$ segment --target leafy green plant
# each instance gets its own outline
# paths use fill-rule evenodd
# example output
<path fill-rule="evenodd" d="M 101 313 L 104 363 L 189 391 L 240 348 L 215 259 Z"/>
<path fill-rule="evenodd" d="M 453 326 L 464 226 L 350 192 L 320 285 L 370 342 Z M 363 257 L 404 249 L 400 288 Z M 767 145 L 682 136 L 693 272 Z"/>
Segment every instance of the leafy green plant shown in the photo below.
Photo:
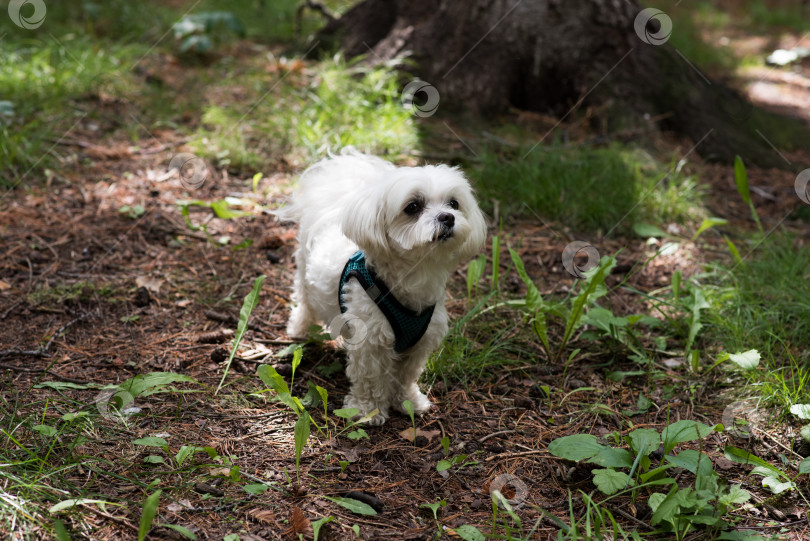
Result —
<path fill-rule="evenodd" d="M 579 282 L 579 291 L 560 302 L 545 300 L 529 276 L 518 253 L 510 247 L 509 251 L 516 271 L 527 287 L 526 299 L 518 303 L 529 315 L 531 325 L 550 361 L 558 363 L 565 349 L 577 330 L 587 321 L 586 314 L 588 308 L 595 306 L 595 301 L 608 293 L 604 281 L 616 263 L 615 257 L 603 257 L 598 266 L 585 274 L 585 278 Z M 552 346 L 548 333 L 548 319 L 550 315 L 562 322 L 564 330 L 558 346 Z M 605 308 L 601 322 L 609 326 L 603 316 L 609 313 Z M 599 322 L 599 318 L 593 317 L 593 322 Z M 613 325 L 620 320 L 613 318 Z"/>
<path fill-rule="evenodd" d="M 741 156 L 735 156 L 734 166 L 735 182 L 737 190 L 744 202 L 748 205 L 754 220 L 760 233 L 765 234 L 755 208 L 751 200 L 747 171 Z"/>
<path fill-rule="evenodd" d="M 673 453 L 678 444 L 703 439 L 712 432 L 722 430 L 722 425 L 712 427 L 695 421 L 683 420 L 668 425 L 660 434 L 655 430 L 646 428 L 633 430 L 623 438 L 629 448 L 625 449 L 599 443 L 596 437 L 588 434 L 577 434 L 556 439 L 549 444 L 549 453 L 573 461 L 583 460 L 603 467 L 593 470 L 593 481 L 598 490 L 611 498 L 629 492 L 634 501 L 644 491 L 653 510 L 651 524 L 672 532 L 679 541 L 699 526 L 721 531 L 730 527 L 724 518 L 732 505 L 743 503 L 750 498 L 750 494 L 739 486 L 725 487 L 714 469 L 710 458 L 701 451 L 688 449 Z M 679 487 L 675 479 L 666 475 L 668 469 L 678 467 L 693 473 L 695 486 Z M 663 461 L 654 468 L 650 454 L 662 448 Z M 646 493 L 649 488 L 671 485 L 670 491 Z"/>
<path fill-rule="evenodd" d="M 459 469 L 479 463 L 476 461 L 467 461 L 468 456 L 464 454 L 460 454 L 450 457 L 450 445 L 448 436 L 444 436 L 441 441 L 441 444 L 444 450 L 446 458 L 438 461 L 436 468 L 439 473 L 445 471 L 457 465 Z"/>
<path fill-rule="evenodd" d="M 229 356 L 221 379 L 214 394 L 218 393 L 224 383 L 233 359 L 244 335 L 248 329 L 248 322 L 252 312 L 258 304 L 261 287 L 265 278 L 264 274 L 255 279 L 251 292 L 244 298 L 243 304 L 241 309 L 236 331 Z"/>

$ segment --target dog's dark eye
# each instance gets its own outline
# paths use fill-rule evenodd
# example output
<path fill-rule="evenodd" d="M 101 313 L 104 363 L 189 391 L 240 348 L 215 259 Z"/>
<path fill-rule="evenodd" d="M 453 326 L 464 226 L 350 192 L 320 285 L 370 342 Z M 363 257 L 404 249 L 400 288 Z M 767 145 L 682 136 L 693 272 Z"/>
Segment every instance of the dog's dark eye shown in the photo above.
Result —
<path fill-rule="evenodd" d="M 452 209 L 457 210 L 459 209 L 459 204 L 457 200 L 453 199 L 451 199 L 448 203 L 448 204 Z"/>
<path fill-rule="evenodd" d="M 415 201 L 410 203 L 405 207 L 404 212 L 409 215 L 414 215 L 420 212 L 422 208 L 421 204 Z"/>

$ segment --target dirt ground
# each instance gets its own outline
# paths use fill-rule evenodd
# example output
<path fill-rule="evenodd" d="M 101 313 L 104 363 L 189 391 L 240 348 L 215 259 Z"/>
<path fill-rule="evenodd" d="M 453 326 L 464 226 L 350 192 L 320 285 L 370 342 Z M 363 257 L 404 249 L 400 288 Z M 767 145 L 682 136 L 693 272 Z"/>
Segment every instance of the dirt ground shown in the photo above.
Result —
<path fill-rule="evenodd" d="M 445 501 L 438 520 L 449 539 L 460 524 L 476 524 L 485 530 L 492 519 L 491 483 L 507 481 L 506 496 L 520 502 L 517 511 L 525 525 L 542 519 L 537 507 L 563 518 L 583 505 L 579 491 L 593 491 L 588 467 L 564 463 L 548 454 L 547 443 L 563 435 L 585 432 L 601 436 L 625 428 L 628 417 L 638 427 L 660 428 L 677 419 L 696 419 L 712 426 L 720 421 L 726 403 L 721 382 L 690 394 L 684 371 L 659 366 L 669 381 L 650 382 L 649 400 L 669 407 L 633 415 L 645 378 L 629 378 L 620 383 L 609 381 L 597 354 L 574 363 L 563 378 L 563 367 L 549 364 L 535 343 L 520 338 L 520 316 L 504 310 L 495 314 L 515 331 L 521 351 L 508 353 L 518 360 L 493 376 L 460 382 L 436 380 L 428 391 L 437 406 L 416 423 L 427 435 L 412 443 L 400 434 L 412 425 L 408 418 L 396 415 L 382 428 L 367 428 L 369 440 L 315 434 L 302 454 L 300 483 L 296 484 L 292 413 L 266 395 L 251 394 L 263 387 L 254 373 L 259 362 L 271 363 L 289 378 L 289 358 L 265 357 L 290 343 L 284 332 L 294 265 L 295 228 L 263 211 L 281 203 L 297 171 L 281 163 L 259 184 L 279 196 L 262 201 L 245 180 L 209 163 L 206 184 L 192 192 L 166 169 L 173 155 L 186 149 L 181 135 L 166 129 L 136 148 L 131 140 L 103 141 L 98 127 L 80 123 L 57 146 L 66 166 L 4 194 L 0 203 L 0 389 L 5 397 L 25 395 L 21 409 L 40 408 L 54 390 L 31 387 L 42 382 L 74 383 L 78 388 L 60 388 L 61 400 L 43 415 L 54 422 L 67 411 L 97 407 L 98 388 L 80 388 L 89 384 L 115 384 L 148 372 L 175 372 L 191 376 L 202 385 L 176 384 L 184 393 L 160 393 L 137 399 L 142 412 L 126 421 L 100 419 L 98 433 L 73 453 L 87 458 L 87 464 L 66 474 L 85 493 L 134 502 L 130 507 L 87 508 L 70 518 L 75 530 L 95 539 L 135 539 L 145 487 L 132 483 L 161 477 L 166 486 L 157 522 L 185 525 L 203 539 L 218 539 L 237 531 L 242 539 L 293 539 L 311 536 L 310 521 L 333 515 L 326 539 L 352 539 L 357 524 L 361 539 L 433 539 L 439 527 L 423 504 Z M 703 441 L 719 472 L 755 494 L 754 506 L 741 519 L 739 525 L 797 540 L 810 538 L 807 513 L 794 494 L 773 499 L 744 468 L 722 457 L 728 435 L 714 434 Z M 151 452 L 131 445 L 134 439 L 160 434 L 175 453 L 181 445 L 211 446 L 222 456 L 231 456 L 245 478 L 277 483 L 274 489 L 252 496 L 197 454 L 200 470 L 192 476 L 141 462 Z M 561 250 L 571 240 L 534 221 L 506 223 L 504 239 L 523 239 L 521 256 L 544 294 L 564 291 L 573 281 L 561 266 Z M 780 224 L 806 236 L 808 224 L 790 216 L 801 204 L 791 195 L 795 171 L 749 169 L 754 202 L 767 231 Z M 691 274 L 726 250 L 709 236 L 697 246 L 685 231 L 678 252 L 657 259 L 628 282 L 644 291 L 667 285 L 674 269 Z M 308 380 L 328 389 L 330 408 L 339 408 L 348 384 L 335 365 L 344 355 L 328 343 L 307 345 L 292 394 L 304 395 Z M 730 220 L 729 230 L 752 227 L 749 211 L 736 194 L 732 167 L 702 163 L 698 158 L 692 165 L 708 188 L 710 214 Z M 259 302 L 223 390 L 214 396 L 229 346 L 241 301 L 258 275 L 267 275 Z M 766 85 L 790 85 L 791 101 L 774 105 L 810 111 L 810 88 L 806 69 L 800 84 L 773 72 L 750 86 L 753 100 L 767 105 Z M 208 230 L 190 230 L 176 201 L 192 198 L 209 201 L 239 197 L 250 216 L 228 220 L 216 218 L 209 208 L 190 206 L 190 219 Z M 655 250 L 639 238 L 592 239 L 607 253 L 623 248 L 618 264 L 627 270 Z M 733 442 L 775 462 L 790 441 L 786 432 L 770 431 L 759 439 Z M 627 528 L 646 528 L 647 505 L 619 499 L 609 508 Z M 357 492 L 380 511 L 376 516 L 358 516 L 327 499 Z M 463 267 L 451 283 L 449 309 L 456 320 L 468 310 Z M 448 435 L 452 454 L 466 454 L 475 464 L 438 473 L 436 463 L 446 455 L 438 441 Z M 543 518 L 533 537 L 556 538 L 558 527 Z M 571 391 L 563 401 L 548 401 L 541 386 Z M 784 155 L 794 164 L 810 164 L 810 151 Z M 619 311 L 639 310 L 639 301 L 628 295 Z M 156 528 L 152 538 L 181 537 L 167 528 Z M 517 296 L 522 289 L 516 274 L 505 277 Z M 508 253 L 503 252 L 502 271 L 508 272 Z M 313 410 L 313 419 L 323 425 L 323 414 Z M 250 238 L 254 243 L 234 249 Z"/>

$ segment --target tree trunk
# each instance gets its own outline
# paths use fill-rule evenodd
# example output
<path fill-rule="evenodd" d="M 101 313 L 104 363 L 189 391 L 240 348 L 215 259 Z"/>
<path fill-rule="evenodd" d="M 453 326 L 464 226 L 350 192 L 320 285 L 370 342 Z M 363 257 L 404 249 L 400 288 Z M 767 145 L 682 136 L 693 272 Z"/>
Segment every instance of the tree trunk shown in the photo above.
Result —
<path fill-rule="evenodd" d="M 771 166 L 782 165 L 778 156 L 755 129 L 766 113 L 756 110 L 736 92 L 704 76 L 668 43 L 667 14 L 654 15 L 645 26 L 646 17 L 635 0 L 392 0 L 365 0 L 325 27 L 319 36 L 325 46 L 338 45 L 348 56 L 365 55 L 375 64 L 409 52 L 416 65 L 415 74 L 438 90 L 443 105 L 452 102 L 482 112 L 500 111 L 510 106 L 565 117 L 576 107 L 585 104 L 609 104 L 610 120 L 626 125 L 643 123 L 645 116 L 662 118 L 662 127 L 689 136 L 695 143 L 695 150 L 707 158 L 730 162 L 737 153 L 748 162 Z"/>

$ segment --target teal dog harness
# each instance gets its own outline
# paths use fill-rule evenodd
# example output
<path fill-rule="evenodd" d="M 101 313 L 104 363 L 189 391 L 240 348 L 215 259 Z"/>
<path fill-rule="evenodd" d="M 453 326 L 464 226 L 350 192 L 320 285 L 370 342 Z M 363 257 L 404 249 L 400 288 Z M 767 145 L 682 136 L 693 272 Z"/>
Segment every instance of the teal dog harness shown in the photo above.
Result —
<path fill-rule="evenodd" d="M 431 306 L 418 313 L 402 305 L 393 295 L 388 288 L 365 263 L 365 254 L 361 251 L 357 251 L 347 262 L 341 275 L 339 287 L 339 304 L 341 313 L 346 313 L 347 309 L 344 299 L 343 290 L 344 286 L 349 279 L 355 278 L 383 313 L 391 326 L 395 334 L 395 352 L 401 353 L 413 346 L 419 341 L 426 331 L 430 323 L 435 306 Z"/>

